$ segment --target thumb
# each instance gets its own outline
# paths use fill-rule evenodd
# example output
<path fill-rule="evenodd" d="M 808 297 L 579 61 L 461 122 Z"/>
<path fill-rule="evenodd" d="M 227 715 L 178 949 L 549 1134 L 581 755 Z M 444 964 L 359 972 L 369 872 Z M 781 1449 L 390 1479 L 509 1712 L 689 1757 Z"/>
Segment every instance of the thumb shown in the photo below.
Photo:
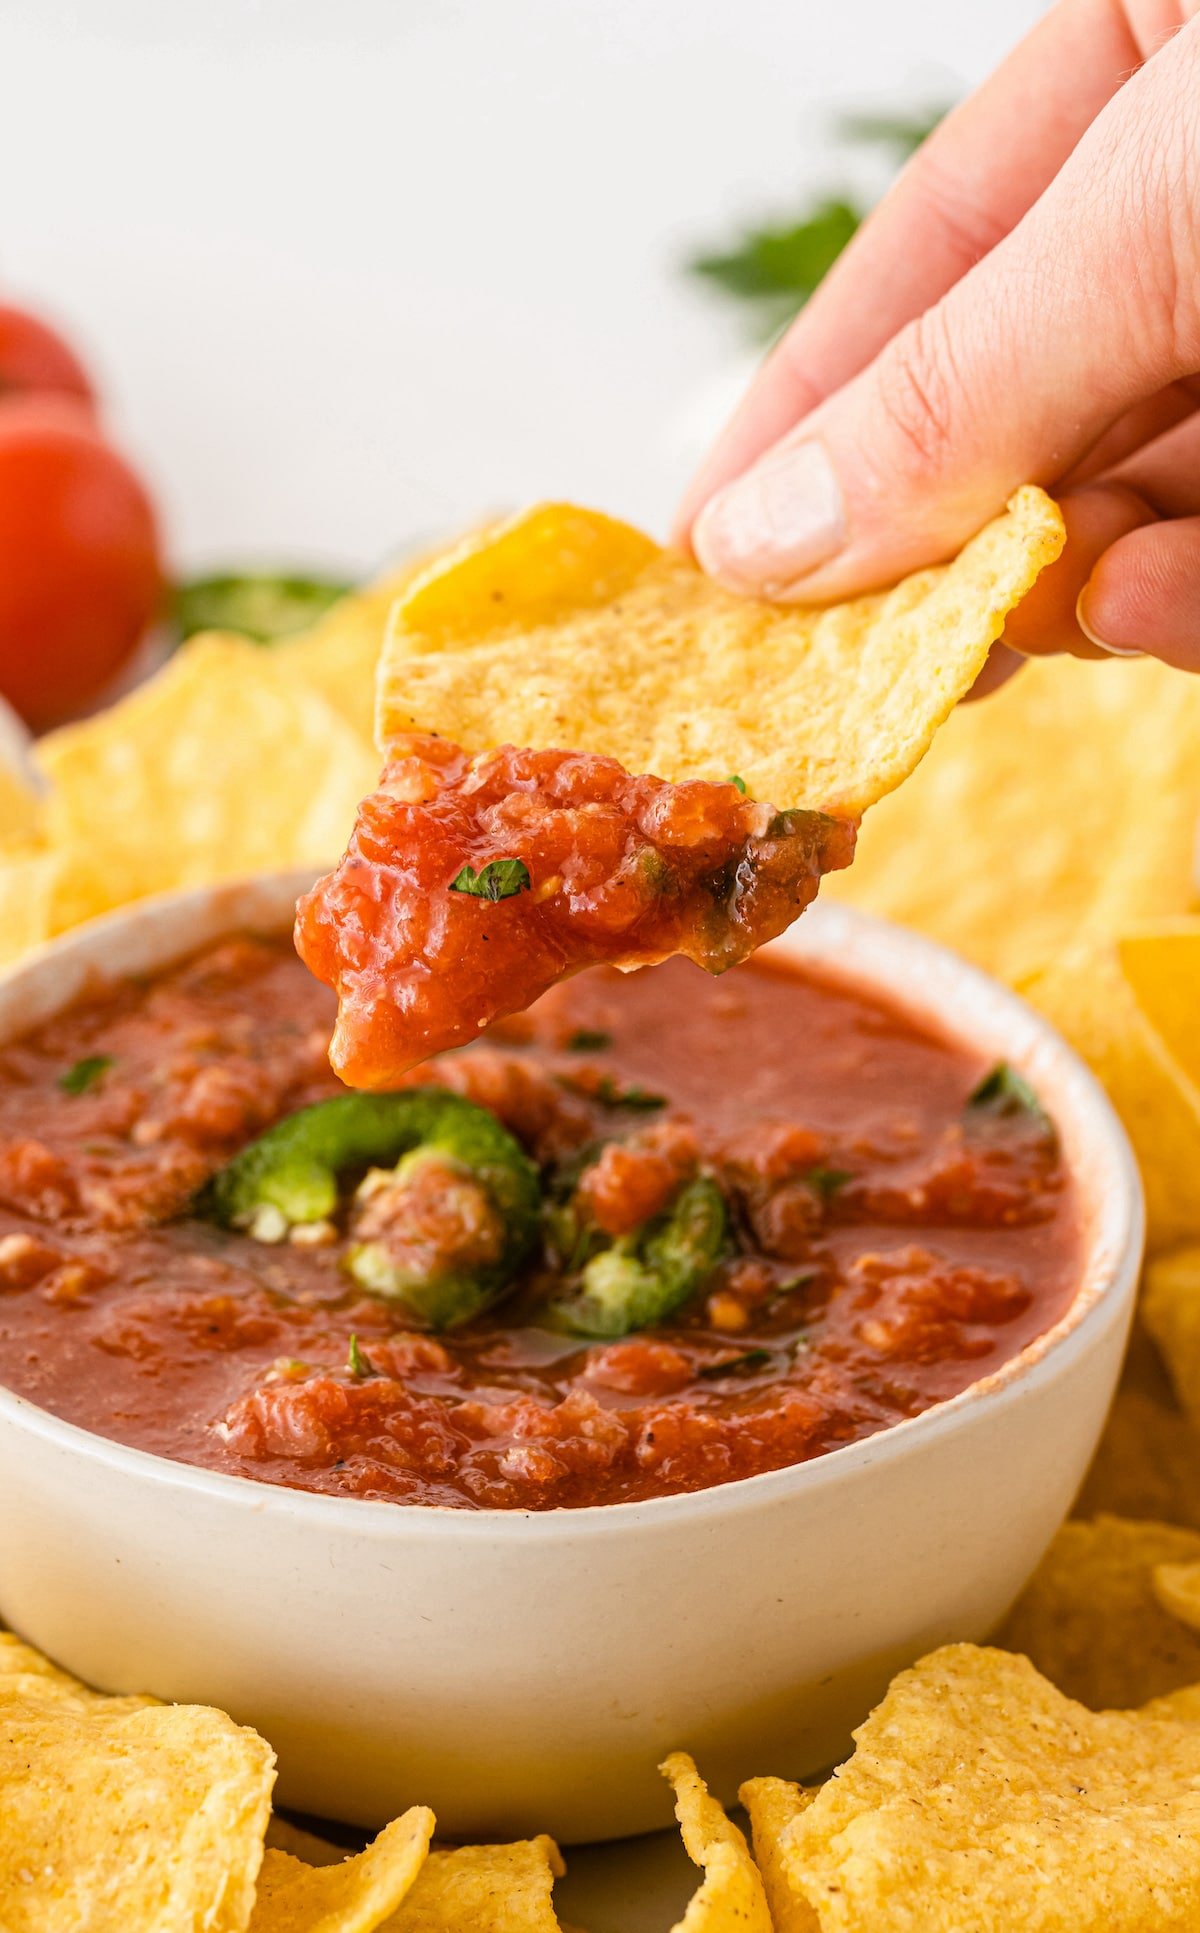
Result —
<path fill-rule="evenodd" d="M 702 567 L 732 588 L 771 597 L 820 600 L 854 594 L 952 554 L 1027 480 L 1054 483 L 1128 407 L 1200 366 L 1200 180 L 1193 116 L 1200 89 L 1199 17 L 1156 52 L 1102 112 L 1049 188 L 1013 231 L 931 308 L 901 331 L 863 372 L 825 401 L 702 509 L 691 531 L 692 546 Z"/>

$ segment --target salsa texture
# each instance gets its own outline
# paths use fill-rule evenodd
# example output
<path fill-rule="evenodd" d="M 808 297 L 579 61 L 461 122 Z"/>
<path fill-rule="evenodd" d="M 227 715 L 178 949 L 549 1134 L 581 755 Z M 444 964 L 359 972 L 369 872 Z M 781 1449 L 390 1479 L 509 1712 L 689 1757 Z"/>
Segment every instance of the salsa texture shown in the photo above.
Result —
<path fill-rule="evenodd" d="M 500 749 L 473 756 L 437 737 L 410 735 L 395 744 L 377 790 L 362 803 L 345 857 L 299 905 L 297 948 L 314 973 L 338 992 L 340 1006 L 330 1054 L 336 1071 L 356 1088 L 387 1087 L 419 1060 L 477 1037 L 494 1018 L 523 1010 L 562 977 L 593 965 L 641 966 L 679 952 L 713 972 L 723 971 L 784 930 L 814 898 L 822 875 L 851 863 L 856 824 L 813 811 L 783 811 L 753 800 L 736 777 L 676 784 L 630 774 L 612 758 L 579 752 Z"/>
<path fill-rule="evenodd" d="M 1051 1124 L 1023 1083 L 852 987 L 757 960 L 714 980 L 679 958 L 628 976 L 604 967 L 562 982 L 530 1010 L 405 1078 L 399 1096 L 346 1095 L 326 1062 L 334 1002 L 285 945 L 236 937 L 159 976 L 85 1001 L 0 1052 L 0 1381 L 54 1413 L 109 1437 L 207 1468 L 315 1491 L 417 1504 L 534 1510 L 621 1502 L 704 1488 L 813 1457 L 915 1415 L 996 1369 L 1062 1315 L 1075 1292 L 1080 1246 L 1078 1202 Z M 319 1164 L 296 1163 L 296 1147 L 333 1146 L 329 1125 L 360 1136 L 332 1194 Z M 277 1200 L 279 1134 L 293 1163 Z M 371 1117 L 343 1115 L 341 1104 L 379 1101 Z M 442 1291 L 471 1284 L 465 1303 Z"/>

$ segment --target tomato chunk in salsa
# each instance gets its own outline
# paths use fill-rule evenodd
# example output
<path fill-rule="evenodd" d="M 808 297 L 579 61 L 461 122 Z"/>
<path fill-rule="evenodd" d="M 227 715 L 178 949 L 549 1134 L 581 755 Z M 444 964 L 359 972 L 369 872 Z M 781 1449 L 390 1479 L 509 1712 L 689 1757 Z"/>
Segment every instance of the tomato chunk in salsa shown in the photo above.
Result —
<path fill-rule="evenodd" d="M 234 938 L 165 973 L 85 1001 L 0 1051 L 0 1380 L 54 1413 L 108 1437 L 222 1472 L 340 1495 L 469 1508 L 540 1509 L 614 1503 L 694 1490 L 812 1458 L 921 1412 L 1004 1364 L 1067 1310 L 1078 1278 L 1079 1201 L 1050 1123 L 1020 1082 L 854 987 L 756 960 L 715 981 L 678 958 L 627 976 L 602 967 L 556 986 L 532 1009 L 407 1077 L 396 1096 L 346 1096 L 326 1064 L 334 1002 L 284 943 Z M 240 1219 L 228 1181 L 275 1187 L 262 1149 L 297 1147 L 329 1106 L 379 1100 L 382 1110 L 352 1117 L 358 1159 L 324 1203 L 279 1191 Z M 503 1282 L 484 1300 L 421 1317 L 412 1284 Z M 405 1150 L 394 1167 L 362 1152 L 394 1112 Z M 518 1244 L 497 1216 L 501 1198 L 524 1218 Z"/>
<path fill-rule="evenodd" d="M 299 905 L 296 934 L 300 954 L 315 974 L 338 992 L 340 1009 L 332 1045 L 333 1065 L 354 1087 L 385 1087 L 421 1059 L 472 1039 L 494 1018 L 523 1010 L 556 981 L 589 965 L 643 965 L 679 953 L 718 973 L 785 929 L 814 898 L 822 874 L 851 863 L 855 823 L 808 811 L 777 811 L 748 797 L 733 780 L 676 784 L 630 775 L 612 758 L 584 753 L 503 748 L 473 757 L 438 738 L 410 736 L 395 745 L 377 791 L 363 801 L 346 856 Z"/>

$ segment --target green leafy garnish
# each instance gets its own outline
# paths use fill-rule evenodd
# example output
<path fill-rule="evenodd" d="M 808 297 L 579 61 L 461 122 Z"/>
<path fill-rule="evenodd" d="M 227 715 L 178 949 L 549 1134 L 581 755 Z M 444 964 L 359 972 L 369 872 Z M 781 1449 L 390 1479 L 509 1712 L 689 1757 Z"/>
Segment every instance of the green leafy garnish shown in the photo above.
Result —
<path fill-rule="evenodd" d="M 212 575 L 177 585 L 173 600 L 176 625 L 181 641 L 202 630 L 233 631 L 264 645 L 301 633 L 312 626 L 331 606 L 354 588 L 346 581 L 304 575 L 250 572 Z"/>
<path fill-rule="evenodd" d="M 637 1084 L 621 1088 L 610 1075 L 604 1075 L 593 1089 L 587 1090 L 589 1097 L 598 1101 L 604 1106 L 645 1112 L 656 1111 L 668 1105 L 667 1097 L 649 1091 Z"/>
<path fill-rule="evenodd" d="M 751 227 L 728 252 L 697 256 L 689 264 L 690 271 L 732 296 L 754 304 L 764 333 L 771 334 L 793 316 L 809 299 L 859 227 L 866 210 L 841 196 L 827 196 L 810 205 L 796 222 Z"/>
<path fill-rule="evenodd" d="M 806 1286 L 818 1277 L 820 1271 L 818 1267 L 813 1266 L 798 1271 L 773 1286 L 772 1295 L 785 1295 L 793 1293 Z"/>
<path fill-rule="evenodd" d="M 349 1374 L 356 1380 L 364 1380 L 376 1376 L 380 1373 L 360 1346 L 356 1333 L 352 1332 L 349 1339 L 348 1358 L 347 1366 Z"/>
<path fill-rule="evenodd" d="M 1028 1081 L 1006 1062 L 1000 1061 L 968 1095 L 967 1108 L 978 1113 L 987 1113 L 999 1118 L 1011 1119 L 1026 1116 L 1047 1129 L 1051 1124 L 1036 1092 Z"/>
<path fill-rule="evenodd" d="M 566 1042 L 566 1047 L 573 1052 L 596 1052 L 608 1050 L 613 1044 L 613 1036 L 606 1031 L 584 1028 L 573 1030 Z"/>
<path fill-rule="evenodd" d="M 82 1095 L 94 1087 L 114 1064 L 114 1056 L 102 1054 L 82 1058 L 58 1078 L 58 1085 L 61 1090 L 71 1095 Z"/>
<path fill-rule="evenodd" d="M 487 862 L 478 872 L 469 864 L 465 865 L 450 883 L 451 891 L 496 902 L 516 895 L 530 887 L 530 874 L 524 862 L 516 858 L 505 858 Z"/>
<path fill-rule="evenodd" d="M 701 1366 L 696 1372 L 699 1378 L 715 1379 L 765 1367 L 773 1361 L 772 1352 L 764 1348 L 754 1348 L 731 1357 Z"/>
<path fill-rule="evenodd" d="M 816 1166 L 808 1171 L 804 1178 L 819 1196 L 823 1203 L 827 1203 L 854 1178 L 852 1172 L 825 1166 Z"/>
<path fill-rule="evenodd" d="M 750 225 L 728 250 L 696 256 L 687 265 L 689 271 L 745 305 L 757 324 L 756 333 L 769 337 L 785 326 L 808 301 L 869 212 L 870 201 L 845 189 L 827 188 L 804 203 L 791 221 Z M 836 123 L 836 136 L 845 149 L 882 148 L 899 166 L 917 149 L 945 114 L 945 107 L 919 109 L 911 114 L 862 112 L 842 116 Z"/>
<path fill-rule="evenodd" d="M 739 774 L 732 774 L 728 777 L 727 782 L 737 789 L 744 796 L 748 796 L 748 789 L 745 781 Z"/>

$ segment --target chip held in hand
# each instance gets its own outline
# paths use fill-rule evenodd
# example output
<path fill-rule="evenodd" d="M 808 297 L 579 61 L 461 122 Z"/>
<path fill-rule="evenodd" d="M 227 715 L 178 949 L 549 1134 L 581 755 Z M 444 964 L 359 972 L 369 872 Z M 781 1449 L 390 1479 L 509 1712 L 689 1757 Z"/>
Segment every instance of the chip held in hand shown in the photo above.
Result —
<path fill-rule="evenodd" d="M 678 952 L 719 973 L 783 931 L 814 898 L 822 875 L 850 864 L 860 812 L 904 778 L 924 753 L 937 726 L 975 679 L 1011 608 L 1062 546 L 1062 518 L 1044 493 L 1030 487 L 950 565 L 912 577 L 892 592 L 821 611 L 786 609 L 729 595 L 688 560 L 613 519 L 565 505 L 546 505 L 473 537 L 413 581 L 394 609 L 378 675 L 378 735 L 388 761 L 378 787 L 362 804 L 346 856 L 298 907 L 297 945 L 308 966 L 340 996 L 331 1061 L 351 1085 L 385 1088 L 428 1055 L 471 1040 L 495 1018 L 524 1008 L 563 976 L 592 965 L 645 966 Z"/>

